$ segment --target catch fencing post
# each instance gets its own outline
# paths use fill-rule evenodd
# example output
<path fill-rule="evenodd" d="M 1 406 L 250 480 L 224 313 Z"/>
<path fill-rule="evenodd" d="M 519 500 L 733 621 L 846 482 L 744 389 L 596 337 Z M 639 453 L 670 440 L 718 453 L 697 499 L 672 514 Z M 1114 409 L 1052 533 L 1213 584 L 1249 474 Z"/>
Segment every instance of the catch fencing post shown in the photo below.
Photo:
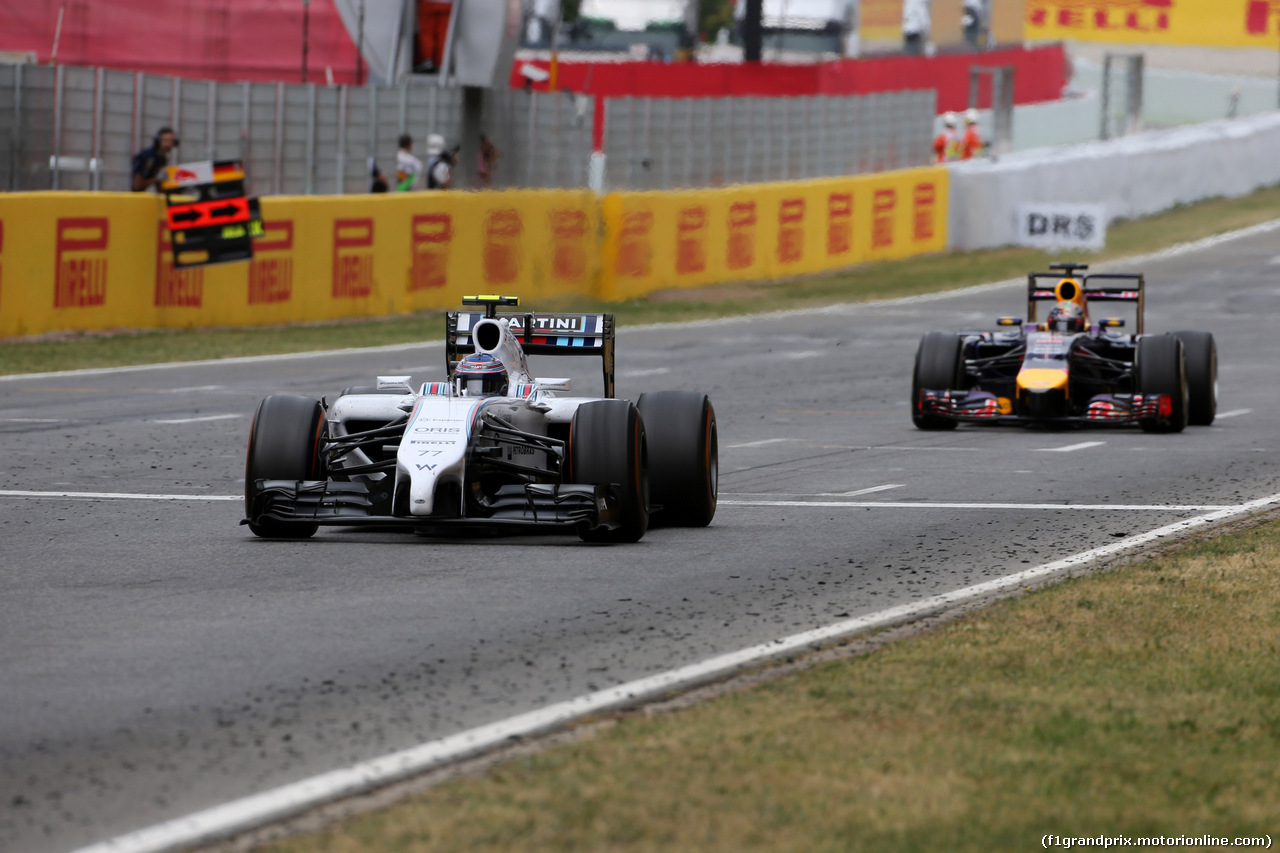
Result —
<path fill-rule="evenodd" d="M 90 161 L 90 188 L 95 191 L 101 190 L 102 138 L 103 134 L 105 89 L 105 68 L 97 67 L 94 74 L 94 112 L 92 126 Z"/>
<path fill-rule="evenodd" d="M 210 80 L 207 84 L 206 123 L 206 139 L 207 159 L 212 160 L 216 159 L 216 135 L 218 82 Z"/>
<path fill-rule="evenodd" d="M 274 120 L 273 175 L 272 184 L 274 194 L 282 194 L 283 190 L 283 115 L 284 83 L 278 81 L 275 85 L 275 105 Z"/>
<path fill-rule="evenodd" d="M 58 65 L 55 70 L 54 115 L 54 130 L 53 149 L 51 161 L 51 189 L 60 189 L 60 168 L 63 119 L 62 115 L 63 109 L 65 77 L 64 70 L 66 66 Z"/>
<path fill-rule="evenodd" d="M 335 192 L 339 194 L 345 194 L 345 172 L 347 129 L 347 96 L 348 88 L 345 84 L 338 88 L 337 142 L 336 167 L 335 179 L 336 183 Z"/>

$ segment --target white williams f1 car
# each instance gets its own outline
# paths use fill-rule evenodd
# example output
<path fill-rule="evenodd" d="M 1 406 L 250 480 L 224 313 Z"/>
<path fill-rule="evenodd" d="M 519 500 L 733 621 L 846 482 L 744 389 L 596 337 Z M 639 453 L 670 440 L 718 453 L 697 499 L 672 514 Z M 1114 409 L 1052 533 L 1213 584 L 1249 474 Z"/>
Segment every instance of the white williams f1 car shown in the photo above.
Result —
<path fill-rule="evenodd" d="M 718 441 L 715 412 L 706 394 L 689 391 L 642 393 L 635 403 L 614 398 L 614 324 L 612 314 L 497 314 L 497 307 L 518 305 L 515 297 L 464 297 L 464 304 L 482 306 L 483 312 L 447 314 L 446 345 L 447 381 L 411 386 L 409 376 L 381 376 L 376 386 L 349 388 L 331 403 L 290 394 L 264 398 L 253 417 L 246 468 L 245 521 L 255 535 L 267 538 L 308 538 L 322 525 L 397 527 L 423 533 L 497 527 L 522 531 L 575 531 L 583 540 L 633 542 L 642 538 L 651 521 L 676 526 L 705 526 L 712 521 L 717 505 Z M 570 380 L 533 378 L 526 358 L 530 355 L 596 355 L 603 359 L 604 398 L 569 397 Z"/>

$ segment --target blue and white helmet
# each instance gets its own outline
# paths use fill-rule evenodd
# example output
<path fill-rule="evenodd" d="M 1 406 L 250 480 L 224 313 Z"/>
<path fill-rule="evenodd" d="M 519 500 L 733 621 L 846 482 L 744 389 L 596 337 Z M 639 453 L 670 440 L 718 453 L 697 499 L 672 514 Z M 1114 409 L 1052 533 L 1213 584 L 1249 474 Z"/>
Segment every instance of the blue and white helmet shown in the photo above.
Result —
<path fill-rule="evenodd" d="M 508 377 L 505 366 L 500 360 L 488 353 L 466 355 L 458 364 L 454 376 L 459 392 L 466 396 L 475 397 L 503 396 L 508 392 Z"/>

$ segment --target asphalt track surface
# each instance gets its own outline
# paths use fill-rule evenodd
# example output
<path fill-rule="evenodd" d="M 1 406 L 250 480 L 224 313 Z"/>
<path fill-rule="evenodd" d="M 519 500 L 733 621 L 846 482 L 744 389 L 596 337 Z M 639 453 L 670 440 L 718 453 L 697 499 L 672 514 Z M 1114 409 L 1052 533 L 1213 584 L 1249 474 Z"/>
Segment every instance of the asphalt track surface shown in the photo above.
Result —
<path fill-rule="evenodd" d="M 916 343 L 924 331 L 988 326 L 996 315 L 1022 312 L 1026 285 L 1010 284 L 929 298 L 622 332 L 619 337 L 618 396 L 665 388 L 696 388 L 712 395 L 720 425 L 721 504 L 712 527 L 695 530 L 654 530 L 636 545 L 593 547 L 568 536 L 452 539 L 331 528 L 304 542 L 261 542 L 238 523 L 248 423 L 258 399 L 278 391 L 330 397 L 381 372 L 432 380 L 442 372 L 443 346 L 0 380 L 0 650 L 0 849 L 14 853 L 67 850 L 547 705 L 749 646 L 990 580 L 1189 518 L 1280 492 L 1276 366 L 1280 364 L 1280 228 L 1143 265 L 1148 275 L 1147 330 L 1205 329 L 1217 336 L 1221 363 L 1219 421 L 1178 435 L 1147 435 L 1135 429 L 1065 430 L 965 428 L 940 434 L 916 431 L 908 418 L 910 371 Z M 542 359 L 536 372 L 575 376 L 575 390 L 598 387 L 597 362 Z"/>

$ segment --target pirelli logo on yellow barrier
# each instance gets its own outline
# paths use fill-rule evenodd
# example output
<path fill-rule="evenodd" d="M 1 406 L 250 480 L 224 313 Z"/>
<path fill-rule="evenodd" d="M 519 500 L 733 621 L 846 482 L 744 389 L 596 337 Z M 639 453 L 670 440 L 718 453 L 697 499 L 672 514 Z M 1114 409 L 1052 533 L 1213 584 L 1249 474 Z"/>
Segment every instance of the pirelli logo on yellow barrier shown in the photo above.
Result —
<path fill-rule="evenodd" d="M 254 243 L 254 257 L 248 264 L 248 288 L 247 302 L 249 306 L 288 302 L 291 298 L 293 289 L 294 220 L 287 218 L 263 222 L 264 234 Z"/>
<path fill-rule="evenodd" d="M 609 299 L 630 298 L 656 289 L 819 272 L 870 260 L 889 259 L 945 249 L 948 177 L 945 168 L 927 168 L 863 176 L 796 183 L 743 186 L 716 190 L 669 193 L 619 193 L 606 196 L 601 203 L 605 231 L 600 294 Z"/>
<path fill-rule="evenodd" d="M 336 299 L 349 299 L 369 297 L 374 287 L 375 227 L 373 218 L 344 218 L 333 220 L 333 233 L 332 296 Z"/>
<path fill-rule="evenodd" d="M 448 278 L 448 262 L 453 235 L 453 216 L 447 213 L 432 213 L 412 216 L 410 240 L 412 256 L 410 270 L 409 291 L 438 289 L 446 286 Z"/>
<path fill-rule="evenodd" d="M 71 217 L 57 219 L 55 247 L 53 305 L 60 309 L 100 306 L 106 303 L 110 225 L 108 217 Z"/>
<path fill-rule="evenodd" d="M 1280 37 L 1280 0 L 1026 0 L 1025 39 L 1037 41 L 1069 39 L 1100 42 L 1212 46 L 1223 47 L 1256 47 L 1274 50 Z"/>
<path fill-rule="evenodd" d="M 166 222 L 160 221 L 158 225 L 154 305 L 159 308 L 166 307 L 177 307 L 200 308 L 203 301 L 204 267 L 176 268 L 173 263 L 172 242 Z"/>
<path fill-rule="evenodd" d="M 175 269 L 161 199 L 141 194 L 79 193 L 0 193 L 0 337 L 70 330 L 241 325 L 314 321 L 452 307 L 477 287 L 516 292 L 534 305 L 542 297 L 571 294 L 618 300 L 660 289 L 817 272 L 872 260 L 943 250 L 946 239 L 947 172 L 930 168 L 850 178 L 672 193 L 618 193 L 599 198 L 586 191 L 516 191 L 469 193 L 418 193 L 336 197 L 269 197 L 261 199 L 264 228 L 251 261 L 185 269 Z"/>

